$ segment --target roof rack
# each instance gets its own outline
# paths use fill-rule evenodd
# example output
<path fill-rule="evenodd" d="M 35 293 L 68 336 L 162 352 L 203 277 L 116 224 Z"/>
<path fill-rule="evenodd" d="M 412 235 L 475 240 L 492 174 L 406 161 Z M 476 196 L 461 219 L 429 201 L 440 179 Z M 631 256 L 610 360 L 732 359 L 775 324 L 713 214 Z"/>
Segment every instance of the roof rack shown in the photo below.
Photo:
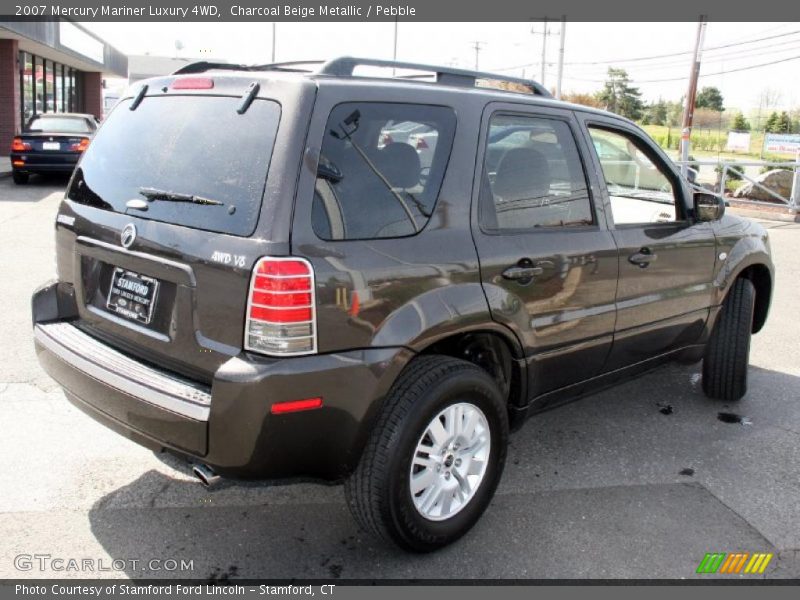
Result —
<path fill-rule="evenodd" d="M 552 97 L 545 87 L 536 81 L 502 75 L 493 73 L 422 64 L 388 60 L 350 57 L 339 57 L 326 62 L 317 73 L 320 74 L 341 77 L 352 77 L 356 66 L 369 66 L 387 68 L 425 71 L 435 74 L 437 83 L 448 85 L 466 87 L 474 87 L 478 80 L 489 80 L 520 84 L 531 89 L 534 94 L 546 97 Z M 418 78 L 418 76 L 410 76 L 405 78 Z"/>
<path fill-rule="evenodd" d="M 520 84 L 530 89 L 534 94 L 546 97 L 553 97 L 544 86 L 535 81 L 493 73 L 389 60 L 350 57 L 346 56 L 327 61 L 315 60 L 282 62 L 259 65 L 247 65 L 201 61 L 188 64 L 175 71 L 173 75 L 199 73 L 214 69 L 225 70 L 264 71 L 272 70 L 294 72 L 302 72 L 339 77 L 352 77 L 356 67 L 366 66 L 429 72 L 436 76 L 436 83 L 447 85 L 465 87 L 475 87 L 479 80 L 486 80 Z M 394 77 L 398 79 L 422 79 L 425 75 L 409 75 Z M 305 65 L 322 65 L 316 71 L 298 68 Z"/>

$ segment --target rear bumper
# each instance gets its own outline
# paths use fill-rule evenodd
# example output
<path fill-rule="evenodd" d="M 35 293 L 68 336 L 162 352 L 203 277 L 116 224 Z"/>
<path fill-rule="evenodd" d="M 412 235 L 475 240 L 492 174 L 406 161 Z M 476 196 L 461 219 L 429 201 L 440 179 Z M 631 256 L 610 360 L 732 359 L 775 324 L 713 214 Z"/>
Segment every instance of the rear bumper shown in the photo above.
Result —
<path fill-rule="evenodd" d="M 381 400 L 412 353 L 402 348 L 374 349 L 282 359 L 266 359 L 245 353 L 229 359 L 217 371 L 209 388 L 132 358 L 87 335 L 72 321 L 63 320 L 64 300 L 59 298 L 59 286 L 55 284 L 39 289 L 33 297 L 34 338 L 39 361 L 47 372 L 64 388 L 68 399 L 95 419 L 140 444 L 155 449 L 166 448 L 214 468 L 221 475 L 257 479 L 301 477 L 336 480 L 346 476 L 357 464 Z M 323 396 L 323 408 L 274 416 L 270 411 L 275 402 Z"/>
<path fill-rule="evenodd" d="M 12 168 L 16 171 L 24 173 L 45 173 L 54 172 L 71 173 L 74 169 L 80 157 L 79 153 L 12 153 L 10 157 L 12 162 Z M 16 163 L 20 161 L 25 162 L 24 166 L 18 166 Z"/>

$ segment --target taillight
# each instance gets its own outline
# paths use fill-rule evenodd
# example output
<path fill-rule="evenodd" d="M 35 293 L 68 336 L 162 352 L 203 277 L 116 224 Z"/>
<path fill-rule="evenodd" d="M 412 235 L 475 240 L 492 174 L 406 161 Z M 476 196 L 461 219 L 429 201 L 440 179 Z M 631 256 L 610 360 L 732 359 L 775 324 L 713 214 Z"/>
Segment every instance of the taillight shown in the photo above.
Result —
<path fill-rule="evenodd" d="M 11 152 L 23 152 L 31 150 L 31 144 L 23 141 L 20 137 L 15 137 L 12 141 Z"/>
<path fill-rule="evenodd" d="M 394 141 L 390 134 L 384 134 L 381 139 L 381 141 L 384 146 L 392 144 Z"/>
<path fill-rule="evenodd" d="M 80 152 L 84 152 L 88 148 L 90 141 L 88 138 L 82 138 L 79 142 L 71 144 L 70 149 L 71 151 Z"/>
<path fill-rule="evenodd" d="M 423 137 L 419 137 L 418 139 L 417 137 L 416 148 L 418 150 L 422 149 L 426 149 L 428 148 L 428 144 L 427 143 Z"/>
<path fill-rule="evenodd" d="M 264 257 L 259 260 L 254 267 L 249 290 L 245 328 L 245 349 L 265 354 L 282 356 L 316 353 L 316 318 L 314 296 L 314 277 L 312 265 L 304 259 L 289 257 Z"/>
<path fill-rule="evenodd" d="M 174 80 L 170 87 L 173 89 L 212 89 L 214 86 L 214 81 L 212 78 L 202 77 L 186 77 Z"/>

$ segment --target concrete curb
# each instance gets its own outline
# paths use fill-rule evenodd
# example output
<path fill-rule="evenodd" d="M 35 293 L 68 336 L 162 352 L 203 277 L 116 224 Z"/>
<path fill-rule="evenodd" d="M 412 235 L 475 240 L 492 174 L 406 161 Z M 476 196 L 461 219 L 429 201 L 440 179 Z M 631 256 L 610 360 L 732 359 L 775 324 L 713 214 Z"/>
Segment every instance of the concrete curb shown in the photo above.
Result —
<path fill-rule="evenodd" d="M 763 208 L 751 206 L 737 206 L 732 204 L 726 208 L 734 214 L 745 217 L 765 220 L 792 223 L 800 223 L 800 213 L 789 209 L 783 209 L 777 210 L 769 208 Z"/>

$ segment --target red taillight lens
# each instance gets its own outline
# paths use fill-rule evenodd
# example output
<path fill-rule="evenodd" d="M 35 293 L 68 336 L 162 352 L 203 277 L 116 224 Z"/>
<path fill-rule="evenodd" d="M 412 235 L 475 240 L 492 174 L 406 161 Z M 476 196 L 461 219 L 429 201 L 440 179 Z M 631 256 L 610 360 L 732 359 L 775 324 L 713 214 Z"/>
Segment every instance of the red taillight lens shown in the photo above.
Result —
<path fill-rule="evenodd" d="M 70 146 L 70 151 L 80 152 L 84 152 L 88 148 L 90 141 L 88 138 L 81 138 L 80 142 L 74 143 Z"/>
<path fill-rule="evenodd" d="M 254 267 L 249 292 L 245 332 L 245 349 L 266 354 L 283 356 L 312 353 L 316 351 L 316 318 L 314 300 L 314 274 L 310 263 L 304 259 L 266 257 L 259 260 Z"/>
<path fill-rule="evenodd" d="M 212 89 L 214 86 L 214 81 L 212 78 L 202 77 L 184 77 L 186 78 L 177 79 L 172 83 L 171 88 L 174 89 Z"/>
<path fill-rule="evenodd" d="M 322 407 L 323 402 L 321 397 L 307 399 L 279 402 L 276 403 L 271 406 L 271 414 L 283 414 L 314 409 Z"/>
<path fill-rule="evenodd" d="M 418 150 L 423 149 L 427 149 L 428 145 L 424 138 L 420 137 L 418 139 L 417 137 L 416 148 Z"/>
<path fill-rule="evenodd" d="M 384 145 L 388 145 L 393 143 L 394 141 L 390 134 L 384 134 L 381 139 L 382 144 Z"/>
<path fill-rule="evenodd" d="M 19 137 L 15 137 L 12 141 L 11 152 L 23 152 L 31 150 L 31 146 L 29 143 L 25 142 Z"/>

